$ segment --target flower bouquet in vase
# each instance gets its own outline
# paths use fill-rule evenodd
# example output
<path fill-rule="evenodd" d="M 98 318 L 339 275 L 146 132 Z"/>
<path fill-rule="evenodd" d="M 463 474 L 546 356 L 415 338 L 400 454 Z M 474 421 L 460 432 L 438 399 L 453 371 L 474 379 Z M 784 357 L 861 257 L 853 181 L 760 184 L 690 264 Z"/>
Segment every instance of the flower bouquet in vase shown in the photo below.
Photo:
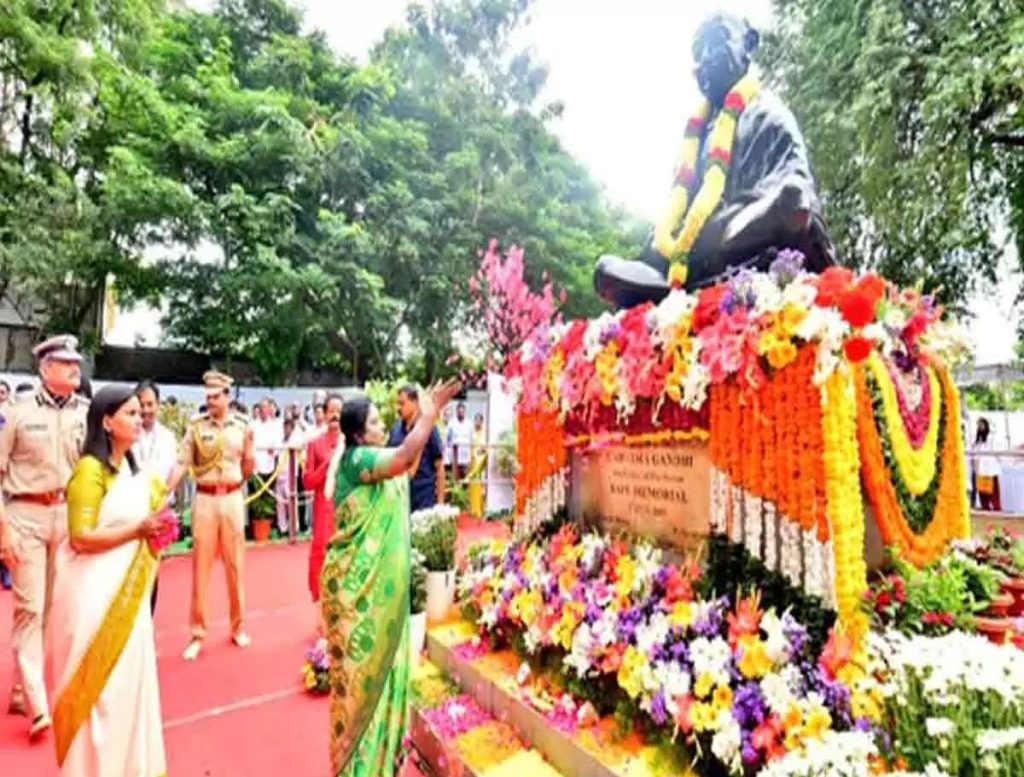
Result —
<path fill-rule="evenodd" d="M 412 547 L 422 554 L 426 571 L 426 613 L 428 622 L 440 622 L 447 618 L 454 604 L 455 586 L 455 564 L 456 520 L 459 510 L 454 507 L 444 505 L 426 510 L 418 511 L 412 515 Z"/>

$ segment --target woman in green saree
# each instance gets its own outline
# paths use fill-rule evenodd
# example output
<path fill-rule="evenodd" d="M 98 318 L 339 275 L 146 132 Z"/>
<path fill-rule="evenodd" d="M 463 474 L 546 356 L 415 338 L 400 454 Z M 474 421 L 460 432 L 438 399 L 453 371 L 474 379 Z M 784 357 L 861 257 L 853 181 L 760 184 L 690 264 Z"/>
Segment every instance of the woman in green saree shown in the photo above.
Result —
<path fill-rule="evenodd" d="M 452 381 L 421 394 L 421 412 L 411 432 L 397 449 L 382 448 L 387 437 L 376 407 L 364 396 L 345 401 L 340 420 L 343 438 L 331 462 L 326 484 L 335 505 L 336 532 L 329 542 L 321 577 L 321 600 L 331 659 L 331 753 L 333 774 L 346 777 L 389 777 L 396 774 L 407 722 L 407 701 L 409 674 L 410 559 L 408 472 L 414 471 L 440 411 L 460 387 Z"/>

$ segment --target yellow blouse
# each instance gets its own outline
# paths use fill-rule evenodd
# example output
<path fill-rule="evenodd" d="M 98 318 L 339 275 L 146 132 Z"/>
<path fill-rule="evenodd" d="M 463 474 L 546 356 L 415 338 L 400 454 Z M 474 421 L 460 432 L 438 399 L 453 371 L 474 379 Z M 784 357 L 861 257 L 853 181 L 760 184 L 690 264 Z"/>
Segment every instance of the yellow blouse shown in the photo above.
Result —
<path fill-rule="evenodd" d="M 86 455 L 79 460 L 73 471 L 67 487 L 68 521 L 70 537 L 77 537 L 96 527 L 101 503 L 106 493 L 116 477 L 116 473 L 94 456 Z"/>

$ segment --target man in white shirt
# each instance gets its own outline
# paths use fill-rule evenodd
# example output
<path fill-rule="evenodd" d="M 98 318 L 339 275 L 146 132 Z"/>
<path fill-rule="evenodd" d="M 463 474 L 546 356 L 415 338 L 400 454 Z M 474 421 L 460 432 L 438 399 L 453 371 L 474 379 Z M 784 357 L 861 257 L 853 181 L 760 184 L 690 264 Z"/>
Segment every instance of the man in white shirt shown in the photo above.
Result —
<path fill-rule="evenodd" d="M 460 402 L 456 409 L 456 418 L 451 423 L 448 430 L 448 437 L 452 450 L 452 460 L 454 477 L 455 481 L 461 481 L 467 474 L 472 455 L 473 429 L 472 422 L 468 419 L 465 404 Z"/>
<path fill-rule="evenodd" d="M 265 398 L 254 410 L 254 415 L 251 425 L 253 432 L 253 443 L 255 454 L 256 473 L 265 480 L 275 471 L 277 464 L 277 451 L 283 446 L 283 431 L 281 422 L 275 416 L 271 407 L 271 399 Z"/>
<path fill-rule="evenodd" d="M 166 483 L 170 478 L 178 460 L 178 442 L 174 433 L 156 419 L 160 403 L 159 387 L 152 380 L 146 379 L 137 384 L 135 392 L 140 404 L 141 432 L 132 450 L 136 463 L 144 473 L 155 475 Z M 155 611 L 157 596 L 158 580 L 155 580 L 151 596 L 151 611 Z M 170 505 L 174 503 L 174 493 L 169 496 Z"/>
<path fill-rule="evenodd" d="M 140 404 L 140 412 L 142 427 L 139 437 L 132 449 L 135 460 L 141 470 L 157 475 L 166 483 L 177 462 L 178 444 L 175 434 L 168 428 L 158 421 L 157 416 L 160 403 L 159 387 L 147 378 L 137 385 L 135 392 Z"/>

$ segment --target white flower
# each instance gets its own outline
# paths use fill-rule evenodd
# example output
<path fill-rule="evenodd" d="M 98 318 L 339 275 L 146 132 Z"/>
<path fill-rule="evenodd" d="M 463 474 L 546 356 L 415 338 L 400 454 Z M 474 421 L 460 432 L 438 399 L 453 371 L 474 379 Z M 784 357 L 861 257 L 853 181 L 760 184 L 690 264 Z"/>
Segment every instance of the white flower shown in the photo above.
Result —
<path fill-rule="evenodd" d="M 761 629 L 766 633 L 765 646 L 766 656 L 775 664 L 781 663 L 789 658 L 790 643 L 785 633 L 784 625 L 775 610 L 769 610 L 763 616 L 761 622 Z"/>
<path fill-rule="evenodd" d="M 788 674 L 784 671 L 777 673 L 770 673 L 761 679 L 760 688 L 766 704 L 772 712 L 780 715 L 784 714 L 794 699 L 794 687 Z"/>
<path fill-rule="evenodd" d="M 949 735 L 955 728 L 955 724 L 947 718 L 941 717 L 928 717 L 925 722 L 925 728 L 930 737 L 944 737 Z"/>
<path fill-rule="evenodd" d="M 575 631 L 570 652 L 563 660 L 563 664 L 574 671 L 578 677 L 585 677 L 592 665 L 591 652 L 594 641 L 590 625 L 584 622 Z"/>
<path fill-rule="evenodd" d="M 782 292 L 782 305 L 793 305 L 799 308 L 810 310 L 814 307 L 814 302 L 817 296 L 817 288 L 810 275 L 801 275 L 788 284 Z"/>
<path fill-rule="evenodd" d="M 729 713 L 724 712 L 716 722 L 720 727 L 713 737 L 711 747 L 713 753 L 718 759 L 731 768 L 735 768 L 740 760 L 741 734 L 739 725 Z"/>
<path fill-rule="evenodd" d="M 1015 727 L 1010 729 L 1000 730 L 983 730 L 978 733 L 976 739 L 979 750 L 983 752 L 994 752 L 1014 746 L 1024 742 L 1024 727 Z"/>
<path fill-rule="evenodd" d="M 654 646 L 665 644 L 671 627 L 665 612 L 656 612 L 649 620 L 641 624 L 636 630 L 636 648 L 643 656 L 649 656 Z"/>
<path fill-rule="evenodd" d="M 716 683 L 724 685 L 729 683 L 729 666 L 731 659 L 731 653 L 728 643 L 719 637 L 711 640 L 701 636 L 692 642 L 690 648 L 690 657 L 696 675 L 709 674 Z"/>

